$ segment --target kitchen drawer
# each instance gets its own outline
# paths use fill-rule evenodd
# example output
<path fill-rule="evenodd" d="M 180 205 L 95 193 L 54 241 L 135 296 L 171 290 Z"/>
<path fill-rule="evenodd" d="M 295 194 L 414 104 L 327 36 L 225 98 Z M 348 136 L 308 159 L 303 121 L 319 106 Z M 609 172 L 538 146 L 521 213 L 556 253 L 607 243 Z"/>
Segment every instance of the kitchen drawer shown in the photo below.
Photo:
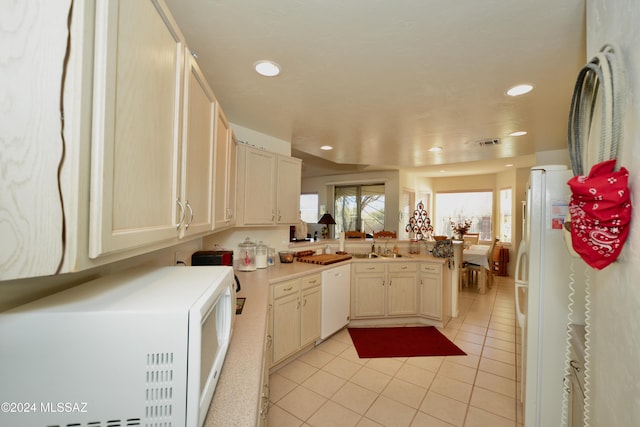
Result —
<path fill-rule="evenodd" d="M 415 263 L 399 263 L 393 262 L 388 264 L 389 271 L 390 273 L 403 272 L 416 272 L 417 270 L 417 264 Z"/>
<path fill-rule="evenodd" d="M 292 294 L 298 293 L 300 287 L 299 280 L 295 279 L 296 280 L 291 280 L 274 285 L 273 290 L 273 298 L 275 299 Z"/>
<path fill-rule="evenodd" d="M 372 262 L 354 263 L 356 273 L 373 273 L 380 272 L 384 273 L 385 269 L 385 263 L 378 261 Z"/>
<path fill-rule="evenodd" d="M 422 264 L 421 265 L 421 272 L 426 273 L 430 273 L 441 274 L 442 270 L 442 264 L 428 263 L 424 263 Z"/>
<path fill-rule="evenodd" d="M 322 283 L 322 279 L 320 274 L 308 276 L 301 278 L 301 285 L 302 289 L 306 289 L 312 287 L 320 285 Z"/>

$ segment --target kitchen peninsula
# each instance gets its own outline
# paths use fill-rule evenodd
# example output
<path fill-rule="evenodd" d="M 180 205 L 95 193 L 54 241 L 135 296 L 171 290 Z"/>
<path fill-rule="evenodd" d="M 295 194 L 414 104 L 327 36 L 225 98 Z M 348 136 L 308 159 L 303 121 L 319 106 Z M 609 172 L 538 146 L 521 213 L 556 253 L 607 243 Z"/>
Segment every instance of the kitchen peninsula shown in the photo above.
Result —
<path fill-rule="evenodd" d="M 291 263 L 277 263 L 272 267 L 249 272 L 237 272 L 242 288 L 237 298 L 246 298 L 242 313 L 236 316 L 231 343 L 213 400 L 204 425 L 209 427 L 227 425 L 262 425 L 267 416 L 268 404 L 268 379 L 271 368 L 275 370 L 312 348 L 320 337 L 319 327 L 313 339 L 303 343 L 291 353 L 274 360 L 273 351 L 278 339 L 278 331 L 273 331 L 274 301 L 279 285 L 300 282 L 300 292 L 305 291 L 305 282 L 310 284 L 325 271 L 341 265 L 351 265 L 351 325 L 399 325 L 420 323 L 444 327 L 451 316 L 451 305 L 452 275 L 446 259 L 436 258 L 428 254 L 404 255 L 398 258 L 385 258 L 369 259 L 354 257 L 345 261 L 324 265 L 295 261 Z M 353 245 L 353 254 L 363 253 L 364 243 Z M 295 245 L 295 249 L 308 249 L 314 245 Z M 367 311 L 371 307 L 379 307 L 382 311 Z M 378 288 L 387 291 L 382 294 Z"/>

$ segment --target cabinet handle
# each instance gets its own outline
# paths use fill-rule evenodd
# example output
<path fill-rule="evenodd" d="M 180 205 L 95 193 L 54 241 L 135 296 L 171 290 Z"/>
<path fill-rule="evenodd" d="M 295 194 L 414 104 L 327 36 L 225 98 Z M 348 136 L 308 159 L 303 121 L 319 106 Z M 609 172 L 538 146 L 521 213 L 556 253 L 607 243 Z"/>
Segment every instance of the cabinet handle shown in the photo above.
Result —
<path fill-rule="evenodd" d="M 384 279 L 381 284 L 383 287 L 384 285 Z"/>
<path fill-rule="evenodd" d="M 190 217 L 188 222 L 186 223 L 185 230 L 187 230 L 192 222 L 193 220 L 193 210 L 190 204 L 187 199 L 186 204 L 186 206 L 188 209 L 190 213 Z"/>
<path fill-rule="evenodd" d="M 181 213 L 180 215 L 180 219 L 177 225 L 176 226 L 176 230 L 179 230 L 185 218 L 185 214 L 186 214 L 184 205 L 183 204 L 178 198 L 176 201 L 176 202 L 180 208 Z"/>
<path fill-rule="evenodd" d="M 317 279 L 315 279 L 310 281 L 307 283 L 314 284 L 317 282 Z"/>
<path fill-rule="evenodd" d="M 402 270 L 406 270 L 408 267 L 407 266 L 403 266 L 402 269 Z"/>
<path fill-rule="evenodd" d="M 282 289 L 284 290 L 282 291 L 289 291 L 293 289 L 293 287 L 291 286 L 287 288 Z"/>
<path fill-rule="evenodd" d="M 301 308 L 300 307 L 300 298 L 298 298 L 297 301 L 297 309 Z"/>
<path fill-rule="evenodd" d="M 375 267 L 367 267 L 367 270 L 375 270 Z"/>
<path fill-rule="evenodd" d="M 392 279 L 391 281 L 390 279 L 388 287 L 389 285 L 390 287 L 392 283 Z"/>
<path fill-rule="evenodd" d="M 306 306 L 307 300 L 305 297 L 303 301 L 303 306 Z"/>
<path fill-rule="evenodd" d="M 282 221 L 281 220 L 282 215 L 281 217 L 281 212 L 279 209 L 278 211 L 278 221 Z"/>
<path fill-rule="evenodd" d="M 272 222 L 275 221 L 275 212 L 276 211 L 272 210 L 272 218 L 271 220 Z"/>

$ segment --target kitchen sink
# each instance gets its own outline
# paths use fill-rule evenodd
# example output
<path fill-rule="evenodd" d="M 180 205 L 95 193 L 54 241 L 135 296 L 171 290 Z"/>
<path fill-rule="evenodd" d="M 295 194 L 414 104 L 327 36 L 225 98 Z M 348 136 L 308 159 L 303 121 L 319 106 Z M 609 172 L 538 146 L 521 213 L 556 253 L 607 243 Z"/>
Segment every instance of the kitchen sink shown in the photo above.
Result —
<path fill-rule="evenodd" d="M 363 258 L 374 259 L 379 257 L 379 255 L 375 253 L 371 252 L 372 253 L 351 253 L 350 255 L 355 258 Z"/>
<path fill-rule="evenodd" d="M 403 255 L 398 253 L 390 253 L 386 254 L 381 254 L 380 256 L 384 258 L 399 258 L 403 257 Z"/>

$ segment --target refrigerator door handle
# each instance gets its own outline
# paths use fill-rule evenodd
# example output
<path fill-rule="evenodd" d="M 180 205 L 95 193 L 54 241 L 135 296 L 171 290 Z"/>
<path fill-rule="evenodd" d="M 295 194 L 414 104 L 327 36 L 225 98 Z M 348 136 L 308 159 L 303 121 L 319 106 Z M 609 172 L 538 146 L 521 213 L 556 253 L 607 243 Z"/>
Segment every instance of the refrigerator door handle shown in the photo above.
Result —
<path fill-rule="evenodd" d="M 515 277 L 515 295 L 516 313 L 519 326 L 523 329 L 526 319 L 526 315 L 521 309 L 520 305 L 519 290 L 523 289 L 526 294 L 528 286 L 528 278 L 524 280 L 521 277 L 524 264 L 523 259 L 526 259 L 527 253 L 526 243 L 523 239 L 520 244 L 516 260 Z"/>

